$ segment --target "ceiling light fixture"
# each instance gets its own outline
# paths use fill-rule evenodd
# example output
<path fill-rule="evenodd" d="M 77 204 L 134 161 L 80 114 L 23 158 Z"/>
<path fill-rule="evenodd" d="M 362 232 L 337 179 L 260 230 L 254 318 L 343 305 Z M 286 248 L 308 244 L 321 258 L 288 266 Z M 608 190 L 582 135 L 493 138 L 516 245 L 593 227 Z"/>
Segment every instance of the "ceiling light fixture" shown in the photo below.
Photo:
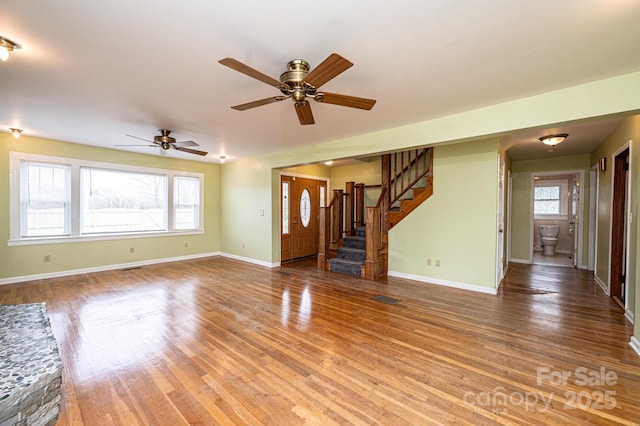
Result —
<path fill-rule="evenodd" d="M 220 163 L 224 163 L 226 158 L 226 156 L 221 155 L 220 157 L 219 155 Z"/>
<path fill-rule="evenodd" d="M 18 139 L 23 132 L 23 130 L 22 129 L 14 128 L 9 128 L 9 129 L 16 140 L 17 139 Z"/>
<path fill-rule="evenodd" d="M 547 145 L 554 146 L 558 145 L 559 144 L 565 140 L 568 136 L 568 134 L 557 134 L 553 135 L 549 135 L 545 136 L 539 138 L 540 141 Z"/>
<path fill-rule="evenodd" d="M 4 62 L 9 58 L 10 52 L 16 49 L 20 49 L 21 46 L 14 42 L 0 35 L 0 60 Z"/>

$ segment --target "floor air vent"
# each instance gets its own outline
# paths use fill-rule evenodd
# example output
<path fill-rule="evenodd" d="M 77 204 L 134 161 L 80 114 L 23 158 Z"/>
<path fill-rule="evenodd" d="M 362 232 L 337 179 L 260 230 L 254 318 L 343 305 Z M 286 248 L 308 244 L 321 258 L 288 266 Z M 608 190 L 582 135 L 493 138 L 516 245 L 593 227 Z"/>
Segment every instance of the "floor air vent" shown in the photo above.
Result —
<path fill-rule="evenodd" d="M 382 295 L 376 295 L 372 300 L 392 305 L 394 305 L 400 302 L 400 299 L 398 299 Z"/>

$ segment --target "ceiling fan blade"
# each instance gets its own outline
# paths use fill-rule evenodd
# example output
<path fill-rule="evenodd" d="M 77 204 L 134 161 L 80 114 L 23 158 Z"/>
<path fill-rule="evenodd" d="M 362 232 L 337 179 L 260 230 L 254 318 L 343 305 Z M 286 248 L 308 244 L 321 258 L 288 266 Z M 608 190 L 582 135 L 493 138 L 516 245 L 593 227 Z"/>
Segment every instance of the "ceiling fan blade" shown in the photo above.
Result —
<path fill-rule="evenodd" d="M 253 108 L 272 103 L 283 100 L 288 98 L 288 96 L 276 96 L 260 100 L 254 101 L 239 105 L 233 106 L 231 108 L 242 111 Z"/>
<path fill-rule="evenodd" d="M 124 145 L 121 144 L 117 145 L 113 145 L 116 146 L 127 146 L 131 147 L 135 146 L 140 147 L 156 147 L 159 145 L 132 145 L 126 144 Z"/>
<path fill-rule="evenodd" d="M 317 88 L 335 77 L 349 68 L 354 64 L 336 53 L 333 53 L 320 64 L 316 67 L 305 77 L 304 82 Z"/>
<path fill-rule="evenodd" d="M 301 125 L 315 124 L 314 118 L 312 112 L 310 105 L 308 101 L 300 102 L 295 103 L 295 109 L 299 119 Z"/>
<path fill-rule="evenodd" d="M 153 141 L 149 140 L 136 136 L 127 134 L 126 136 L 133 138 L 134 138 L 145 141 L 146 142 L 154 143 Z"/>
<path fill-rule="evenodd" d="M 338 105 L 354 108 L 357 108 L 367 110 L 371 110 L 377 100 L 363 98 L 331 93 L 322 92 L 322 93 L 317 95 L 316 100 L 319 102 Z"/>
<path fill-rule="evenodd" d="M 242 73 L 248 76 L 256 79 L 270 85 L 275 86 L 273 87 L 285 86 L 285 84 L 244 64 L 237 60 L 232 58 L 226 58 L 219 60 L 219 63 L 228 67 L 234 70 Z"/>
<path fill-rule="evenodd" d="M 179 151 L 185 152 L 202 156 L 204 156 L 208 154 L 208 152 L 201 151 L 188 148 L 178 147 L 173 146 L 175 147 L 173 148 Z"/>
<path fill-rule="evenodd" d="M 193 141 L 177 141 L 172 144 L 178 147 L 186 147 L 199 146 L 199 144 L 198 144 Z"/>

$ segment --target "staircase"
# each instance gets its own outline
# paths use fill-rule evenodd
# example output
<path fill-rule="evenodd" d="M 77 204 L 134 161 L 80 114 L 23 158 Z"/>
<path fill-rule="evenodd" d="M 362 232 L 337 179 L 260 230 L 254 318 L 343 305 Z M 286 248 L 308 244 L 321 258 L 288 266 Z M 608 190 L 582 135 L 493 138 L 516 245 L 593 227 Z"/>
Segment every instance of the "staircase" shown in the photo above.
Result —
<path fill-rule="evenodd" d="M 381 184 L 369 186 L 348 181 L 345 186 L 346 190 L 334 189 L 334 195 L 329 205 L 320 208 L 319 223 L 320 230 L 317 262 L 318 268 L 361 277 L 371 280 L 386 278 L 388 269 L 388 231 L 433 194 L 433 151 L 431 147 L 381 155 Z M 363 192 L 367 188 L 377 187 L 381 191 L 375 206 L 365 206 Z"/>
<path fill-rule="evenodd" d="M 417 184 L 409 189 L 407 193 L 410 197 L 399 199 L 397 203 L 390 208 L 388 214 L 388 225 L 390 229 L 410 213 L 433 194 L 432 176 L 429 176 L 424 179 L 424 183 Z"/>
<path fill-rule="evenodd" d="M 366 256 L 366 226 L 355 227 L 356 235 L 343 237 L 343 246 L 336 249 L 337 257 L 329 259 L 330 271 L 347 274 L 360 277 L 362 276 L 362 266 L 364 265 Z"/>

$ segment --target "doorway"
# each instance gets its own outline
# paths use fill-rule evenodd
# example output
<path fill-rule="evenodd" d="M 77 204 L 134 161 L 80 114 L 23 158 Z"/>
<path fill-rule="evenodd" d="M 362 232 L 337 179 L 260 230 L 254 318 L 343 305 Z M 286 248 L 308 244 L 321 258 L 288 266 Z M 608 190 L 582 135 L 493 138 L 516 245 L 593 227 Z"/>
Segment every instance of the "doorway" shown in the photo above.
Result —
<path fill-rule="evenodd" d="M 626 299 L 626 256 L 627 226 L 626 215 L 628 200 L 629 154 L 629 148 L 626 149 L 614 156 L 613 167 L 613 186 L 611 219 L 612 223 L 611 246 L 611 256 L 610 263 L 611 267 L 610 284 L 610 293 L 624 308 Z"/>
<path fill-rule="evenodd" d="M 280 208 L 281 214 L 281 262 L 285 262 L 317 255 L 318 249 L 319 219 L 319 208 L 325 205 L 327 182 L 305 177 L 286 175 L 281 175 L 280 187 L 281 195 L 281 204 Z"/>
<path fill-rule="evenodd" d="M 568 171 L 538 172 L 532 174 L 532 209 L 530 221 L 531 225 L 531 251 L 530 258 L 533 264 L 582 268 L 586 268 L 582 263 L 582 228 L 583 196 L 582 191 L 585 173 L 581 170 L 570 170 Z M 557 232 L 555 243 L 552 254 L 544 246 L 540 231 L 540 226 L 545 227 L 554 226 Z M 544 241 L 549 241 L 548 235 Z"/>

